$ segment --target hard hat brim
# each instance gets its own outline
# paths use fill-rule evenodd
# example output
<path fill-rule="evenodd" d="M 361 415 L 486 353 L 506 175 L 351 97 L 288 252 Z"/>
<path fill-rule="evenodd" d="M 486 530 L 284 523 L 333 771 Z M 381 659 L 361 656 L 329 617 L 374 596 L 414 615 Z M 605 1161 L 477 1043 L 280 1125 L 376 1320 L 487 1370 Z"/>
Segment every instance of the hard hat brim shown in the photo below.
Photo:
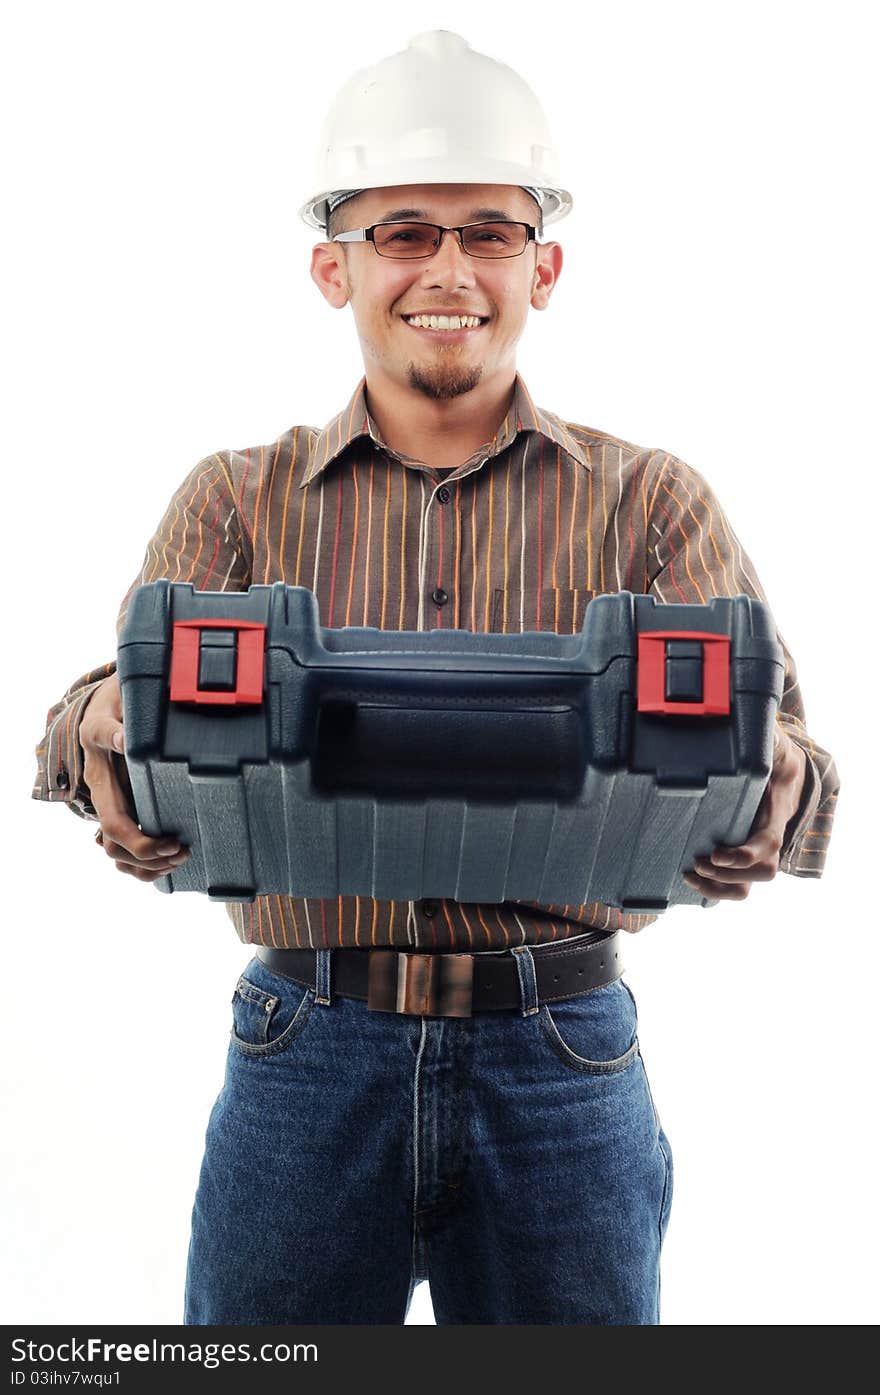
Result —
<path fill-rule="evenodd" d="M 542 219 L 545 226 L 559 220 L 572 211 L 573 199 L 569 191 L 556 187 L 550 187 L 534 176 L 534 172 L 511 168 L 492 171 L 493 177 L 487 179 L 484 165 L 480 172 L 482 177 L 464 177 L 460 171 L 453 176 L 440 177 L 438 172 L 430 172 L 422 165 L 420 169 L 421 178 L 417 178 L 414 171 L 407 171 L 408 177 L 383 177 L 374 174 L 367 185 L 353 185 L 352 187 L 376 189 L 418 184 L 469 184 L 480 185 L 493 184 L 520 187 L 528 184 L 541 190 L 543 196 Z M 342 187 L 325 190 L 309 199 L 298 211 L 298 215 L 309 228 L 322 232 L 327 231 L 328 199 L 345 191 Z M 402 174 L 400 170 L 393 172 L 398 176 Z"/>

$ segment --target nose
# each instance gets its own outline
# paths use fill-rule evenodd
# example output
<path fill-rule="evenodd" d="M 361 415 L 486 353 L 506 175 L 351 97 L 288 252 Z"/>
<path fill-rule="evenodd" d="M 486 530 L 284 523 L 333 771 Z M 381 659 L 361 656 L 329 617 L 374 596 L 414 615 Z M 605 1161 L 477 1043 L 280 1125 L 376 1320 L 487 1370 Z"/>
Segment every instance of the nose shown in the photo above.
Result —
<path fill-rule="evenodd" d="M 441 233 L 439 245 L 425 264 L 425 270 L 429 272 L 447 272 L 454 268 L 464 280 L 473 280 L 474 270 L 474 259 L 465 252 L 460 232 L 455 229 L 446 229 Z"/>
<path fill-rule="evenodd" d="M 460 229 L 449 228 L 443 230 L 440 235 L 440 241 L 436 250 L 435 255 L 443 249 L 445 240 L 448 237 L 462 255 L 467 255 L 464 250 L 463 241 L 463 235 Z"/>

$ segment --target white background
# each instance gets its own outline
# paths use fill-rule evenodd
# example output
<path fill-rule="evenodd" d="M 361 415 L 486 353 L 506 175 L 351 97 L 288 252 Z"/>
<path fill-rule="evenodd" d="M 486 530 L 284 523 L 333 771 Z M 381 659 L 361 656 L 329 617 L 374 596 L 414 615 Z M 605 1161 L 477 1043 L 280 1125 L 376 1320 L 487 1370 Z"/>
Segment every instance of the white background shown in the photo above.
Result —
<path fill-rule="evenodd" d="M 94 825 L 28 797 L 46 709 L 79 674 L 113 656 L 116 608 L 170 495 L 196 460 L 213 450 L 268 442 L 296 422 L 322 426 L 347 400 L 363 370 L 352 319 L 330 310 L 307 273 L 314 235 L 296 216 L 310 189 L 312 148 L 326 104 L 352 70 L 400 49 L 421 29 L 445 26 L 521 72 L 538 93 L 555 133 L 576 210 L 546 233 L 564 246 L 565 266 L 548 312 L 531 316 L 517 362 L 536 401 L 563 417 L 678 454 L 708 478 L 754 563 L 799 669 L 811 735 L 836 756 L 843 787 L 827 868 L 820 881 L 781 876 L 739 904 L 677 909 L 625 945 L 649 1079 L 675 1158 L 675 1193 L 662 1266 L 665 1324 L 861 1324 L 876 1321 L 876 890 L 870 872 L 876 770 L 873 713 L 878 613 L 871 538 L 876 512 L 876 118 L 868 4 L 623 2 L 515 11 L 450 2 L 414 21 L 411 4 L 341 5 L 307 13 L 285 3 L 81 3 L 20 8 L 4 34 L 4 316 L 5 664 L 4 1231 L 3 1321 L 27 1323 L 179 1323 L 190 1215 L 208 1112 L 222 1080 L 233 981 L 249 957 L 220 908 L 121 878 L 93 844 Z M 408 1320 L 433 1321 L 427 1285 L 420 1286 Z"/>

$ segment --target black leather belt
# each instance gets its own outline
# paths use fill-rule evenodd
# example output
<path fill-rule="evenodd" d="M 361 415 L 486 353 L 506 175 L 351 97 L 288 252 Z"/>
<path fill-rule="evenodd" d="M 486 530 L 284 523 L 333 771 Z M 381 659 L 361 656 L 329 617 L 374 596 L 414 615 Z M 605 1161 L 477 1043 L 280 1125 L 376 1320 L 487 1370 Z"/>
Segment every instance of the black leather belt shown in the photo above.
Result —
<path fill-rule="evenodd" d="M 335 948 L 331 950 L 331 992 L 366 1001 L 370 1009 L 431 1016 L 469 1016 L 475 1012 L 520 1008 L 522 1002 L 515 954 L 509 950 L 469 953 L 399 949 Z M 618 932 L 598 931 L 569 939 L 529 946 L 534 960 L 538 1002 L 549 1002 L 569 998 L 616 980 L 623 973 Z M 307 948 L 281 949 L 260 945 L 254 951 L 266 968 L 307 987 L 316 986 L 316 951 Z"/>

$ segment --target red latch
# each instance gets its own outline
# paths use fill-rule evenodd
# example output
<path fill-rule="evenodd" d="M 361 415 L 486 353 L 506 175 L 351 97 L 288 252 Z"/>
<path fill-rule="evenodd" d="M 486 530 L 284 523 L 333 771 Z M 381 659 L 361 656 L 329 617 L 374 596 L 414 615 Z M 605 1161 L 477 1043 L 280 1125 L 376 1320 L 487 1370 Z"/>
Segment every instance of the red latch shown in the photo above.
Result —
<path fill-rule="evenodd" d="M 637 711 L 661 714 L 706 715 L 725 715 L 730 713 L 729 673 L 730 667 L 730 636 L 722 634 L 690 631 L 645 631 L 638 634 Z M 666 644 L 668 640 L 700 641 L 703 645 L 703 700 L 699 702 L 668 701 L 665 697 L 665 676 Z"/>
<path fill-rule="evenodd" d="M 261 704 L 263 696 L 263 676 L 266 627 L 264 623 L 212 617 L 196 620 L 177 621 L 173 623 L 170 680 L 170 700 L 174 702 L 235 705 L 242 704 Z M 208 627 L 238 631 L 237 648 L 236 681 L 234 691 L 218 691 L 199 688 L 200 634 Z"/>

